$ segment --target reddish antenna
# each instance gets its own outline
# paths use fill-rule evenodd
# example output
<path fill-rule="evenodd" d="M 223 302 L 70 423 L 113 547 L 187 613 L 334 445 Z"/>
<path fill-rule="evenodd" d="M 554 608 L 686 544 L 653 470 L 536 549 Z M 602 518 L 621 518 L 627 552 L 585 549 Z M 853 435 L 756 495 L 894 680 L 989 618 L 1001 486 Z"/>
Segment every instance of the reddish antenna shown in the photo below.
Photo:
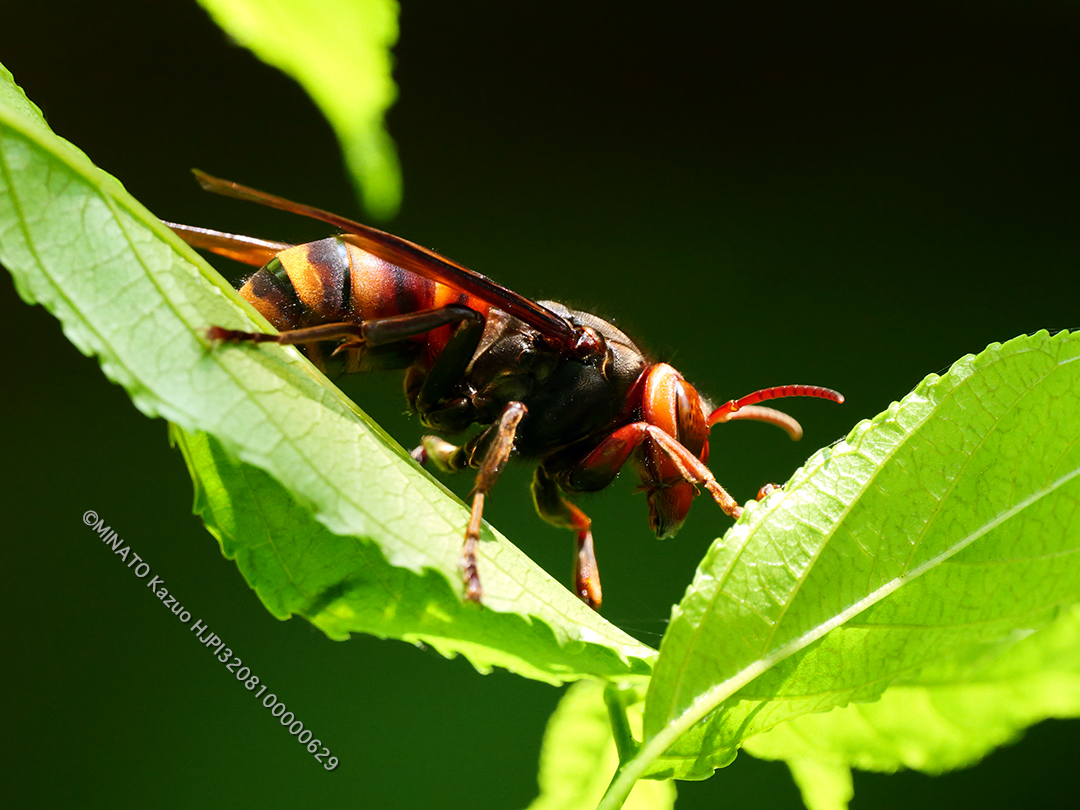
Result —
<path fill-rule="evenodd" d="M 736 400 L 732 400 L 714 410 L 707 420 L 709 428 L 716 424 L 739 420 L 748 420 L 759 421 L 775 425 L 786 431 L 793 440 L 799 440 L 803 434 L 802 428 L 795 419 L 786 414 L 768 407 L 758 407 L 757 403 L 773 399 L 792 397 L 808 397 L 825 399 L 839 404 L 844 402 L 843 395 L 831 389 L 818 386 L 802 385 L 786 385 L 762 389 Z"/>

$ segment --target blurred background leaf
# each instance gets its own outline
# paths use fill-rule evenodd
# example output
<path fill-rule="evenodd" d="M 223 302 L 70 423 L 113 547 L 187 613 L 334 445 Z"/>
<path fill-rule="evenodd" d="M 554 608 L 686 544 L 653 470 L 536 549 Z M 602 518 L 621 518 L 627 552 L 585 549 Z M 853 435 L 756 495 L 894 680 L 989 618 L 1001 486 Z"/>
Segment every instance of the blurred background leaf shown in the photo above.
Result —
<path fill-rule="evenodd" d="M 391 75 L 392 60 L 390 51 L 398 37 L 396 0 L 198 0 L 214 19 L 235 41 L 248 48 L 264 62 L 277 67 L 297 81 L 316 102 L 336 132 L 347 165 L 370 215 L 387 220 L 397 211 L 401 200 L 401 173 L 394 145 L 385 128 L 385 115 L 397 95 Z M 277 110 L 267 110 L 266 125 L 273 125 L 272 113 Z M 243 88 L 237 87 L 238 96 L 243 94 Z"/>
<path fill-rule="evenodd" d="M 597 681 L 581 681 L 568 688 L 548 723 L 541 752 L 539 775 L 540 795 L 526 810 L 593 810 L 601 798 L 619 762 L 604 695 L 605 684 Z M 674 781 L 642 780 L 635 785 L 623 806 L 624 810 L 670 810 L 675 805 L 676 787 Z M 627 712 L 631 734 L 640 739 L 643 703 L 637 703 Z"/>

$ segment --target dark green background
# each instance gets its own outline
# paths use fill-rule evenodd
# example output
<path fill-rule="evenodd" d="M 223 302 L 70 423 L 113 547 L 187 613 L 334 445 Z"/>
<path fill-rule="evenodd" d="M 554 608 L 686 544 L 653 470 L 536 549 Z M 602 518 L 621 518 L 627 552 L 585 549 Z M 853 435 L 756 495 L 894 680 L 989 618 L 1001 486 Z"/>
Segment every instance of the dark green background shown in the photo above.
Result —
<path fill-rule="evenodd" d="M 406 201 L 391 229 L 464 262 L 532 297 L 553 297 L 610 317 L 718 400 L 771 384 L 815 382 L 843 390 L 848 404 L 792 402 L 808 433 L 800 446 L 757 424 L 725 426 L 714 435 L 712 466 L 720 481 L 745 500 L 765 481 L 786 479 L 801 460 L 963 355 L 1021 333 L 1078 326 L 1078 128 L 1080 15 L 1071 3 L 776 4 L 665 4 L 579 3 L 407 2 L 396 57 L 400 99 L 389 117 L 404 168 Z M 21 304 L 6 276 L 0 283 L 7 348 L 2 402 L 5 746 L 3 788 L 10 807 L 524 807 L 533 796 L 540 737 L 559 691 L 500 672 L 486 677 L 426 650 L 364 637 L 334 644 L 300 619 L 280 624 L 268 614 L 190 511 L 191 489 L 181 458 L 167 446 L 165 423 L 144 419 L 91 360 L 76 353 L 47 312 Z M 0 59 L 63 134 L 163 218 L 295 242 L 325 235 L 319 225 L 199 192 L 187 172 L 193 166 L 349 215 L 360 215 L 327 125 L 296 85 L 227 40 L 192 2 L 109 3 L 8 0 L 0 14 Z M 730 524 L 715 507 L 701 501 L 677 540 L 659 542 L 648 533 L 644 499 L 624 480 L 585 503 L 594 520 L 609 619 L 654 645 L 708 543 Z M 978 768 L 943 778 L 857 776 L 855 807 L 1072 805 L 1077 723 L 1046 723 Z M 326 773 L 81 522 L 86 509 L 95 509 L 342 760 L 337 772 Z M 783 766 L 742 757 L 707 783 L 680 784 L 679 807 L 798 807 L 798 796 Z M 567 576 L 571 539 L 533 516 L 523 469 L 502 481 L 487 515 L 495 525 L 561 579 Z M 416 441 L 419 427 L 405 416 L 396 375 L 351 380 L 347 391 L 406 445 Z"/>

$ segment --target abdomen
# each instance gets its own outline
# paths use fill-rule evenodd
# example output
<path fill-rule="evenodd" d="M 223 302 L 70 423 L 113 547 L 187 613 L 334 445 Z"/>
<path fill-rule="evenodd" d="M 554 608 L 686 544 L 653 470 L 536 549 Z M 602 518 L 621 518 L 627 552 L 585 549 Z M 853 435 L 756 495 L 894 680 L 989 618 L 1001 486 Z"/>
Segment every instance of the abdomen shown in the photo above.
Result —
<path fill-rule="evenodd" d="M 280 332 L 325 323 L 348 322 L 354 323 L 458 304 L 467 306 L 486 316 L 489 308 L 486 303 L 456 289 L 395 266 L 336 237 L 287 248 L 257 271 L 240 289 L 240 294 Z M 410 341 L 427 345 L 429 363 L 441 352 L 449 336 L 449 327 L 442 327 Z"/>

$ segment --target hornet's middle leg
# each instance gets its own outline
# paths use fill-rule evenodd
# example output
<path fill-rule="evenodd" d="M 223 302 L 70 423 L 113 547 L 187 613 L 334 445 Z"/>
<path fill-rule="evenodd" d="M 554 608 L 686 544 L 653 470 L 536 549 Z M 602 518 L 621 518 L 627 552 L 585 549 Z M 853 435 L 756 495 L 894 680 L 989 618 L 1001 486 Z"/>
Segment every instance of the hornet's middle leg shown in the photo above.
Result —
<path fill-rule="evenodd" d="M 528 409 L 522 402 L 513 401 L 507 404 L 499 420 L 480 436 L 473 453 L 482 449 L 483 454 L 478 465 L 478 470 L 471 496 L 472 501 L 470 519 L 465 534 L 461 562 L 466 598 L 478 603 L 483 595 L 476 560 L 479 543 L 480 526 L 485 498 L 496 482 L 512 452 L 517 428 Z M 465 452 L 464 448 L 459 448 L 454 455 Z"/>

